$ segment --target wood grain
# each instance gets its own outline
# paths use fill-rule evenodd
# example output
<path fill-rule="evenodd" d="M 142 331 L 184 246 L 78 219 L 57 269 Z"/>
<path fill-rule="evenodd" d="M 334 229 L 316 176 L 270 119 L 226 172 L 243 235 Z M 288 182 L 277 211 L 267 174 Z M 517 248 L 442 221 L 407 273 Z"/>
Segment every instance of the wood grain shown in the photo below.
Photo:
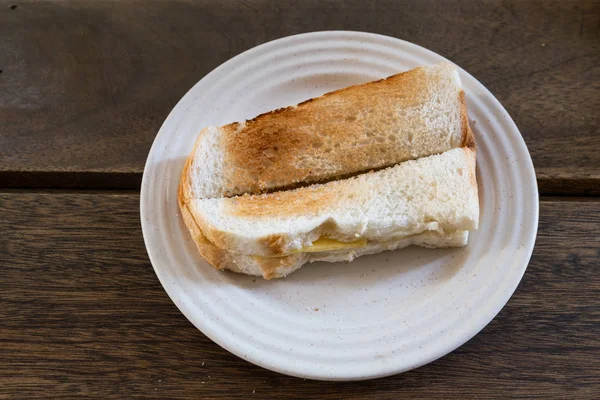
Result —
<path fill-rule="evenodd" d="M 13 191 L 0 193 L 0 321 L 0 399 L 132 398 L 211 399 L 387 399 L 410 398 L 452 399 L 477 398 L 554 398 L 595 399 L 600 390 L 600 310 L 598 303 L 600 292 L 600 201 L 542 201 L 539 237 L 529 269 L 512 299 L 493 322 L 460 349 L 425 367 L 400 375 L 368 382 L 342 383 L 313 382 L 281 375 L 250 364 L 226 352 L 193 327 L 174 306 L 160 286 L 145 253 L 139 222 L 139 195 L 126 193 L 55 193 Z"/>
<path fill-rule="evenodd" d="M 171 109 L 189 88 L 211 70 L 238 53 L 272 39 L 308 31 L 340 29 L 376 32 L 408 40 L 440 53 L 468 70 L 495 94 L 516 121 L 532 154 L 543 194 L 600 194 L 600 137 L 598 133 L 600 101 L 600 1 L 484 1 L 365 1 L 361 0 L 282 2 L 261 0 L 147 1 L 136 0 L 106 1 L 77 0 L 0 2 L 0 169 L 0 182 L 3 187 L 53 187 L 138 188 L 144 162 L 155 134 Z"/>

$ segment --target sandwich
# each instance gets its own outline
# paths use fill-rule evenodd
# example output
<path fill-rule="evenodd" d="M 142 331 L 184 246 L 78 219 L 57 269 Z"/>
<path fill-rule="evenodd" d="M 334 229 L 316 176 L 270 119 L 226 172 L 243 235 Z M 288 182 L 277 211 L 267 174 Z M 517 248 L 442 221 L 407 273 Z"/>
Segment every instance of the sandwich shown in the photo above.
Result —
<path fill-rule="evenodd" d="M 359 256 L 414 245 L 425 247 L 459 247 L 467 244 L 469 230 L 477 229 L 479 216 L 474 140 L 468 123 L 466 106 L 456 68 L 449 63 L 416 69 L 378 81 L 339 90 L 301 104 L 261 115 L 250 121 L 202 130 L 184 167 L 179 187 L 178 198 L 183 219 L 201 255 L 216 268 L 263 277 L 267 279 L 284 277 L 308 262 L 321 261 L 350 261 Z"/>

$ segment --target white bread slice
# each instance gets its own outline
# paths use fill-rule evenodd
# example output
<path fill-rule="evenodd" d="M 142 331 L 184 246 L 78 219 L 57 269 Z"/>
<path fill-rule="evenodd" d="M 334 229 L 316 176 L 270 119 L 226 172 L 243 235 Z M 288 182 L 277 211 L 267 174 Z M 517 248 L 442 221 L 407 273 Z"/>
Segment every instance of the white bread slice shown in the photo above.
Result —
<path fill-rule="evenodd" d="M 475 150 L 471 148 L 458 148 L 440 154 L 405 162 L 390 168 L 324 184 L 317 184 L 292 190 L 258 195 L 246 195 L 230 198 L 193 199 L 181 203 L 188 228 L 198 230 L 192 233 L 197 243 L 202 240 L 228 252 L 230 257 L 237 255 L 269 257 L 287 256 L 309 246 L 320 237 L 328 237 L 345 242 L 363 239 L 370 243 L 382 243 L 403 239 L 429 231 L 444 236 L 460 231 L 476 229 L 478 225 L 479 209 L 475 169 Z M 206 258 L 217 267 L 231 264 L 232 260 L 214 262 Z M 291 265 L 297 263 L 287 260 Z"/>
<path fill-rule="evenodd" d="M 468 121 L 466 105 L 457 69 L 450 62 L 418 68 L 380 80 L 335 91 L 297 105 L 273 111 L 244 122 L 217 127 L 207 127 L 200 132 L 182 173 L 180 196 L 184 202 L 193 198 L 217 198 L 249 193 L 260 193 L 277 189 L 293 187 L 299 183 L 310 183 L 333 179 L 393 165 L 407 160 L 444 152 L 452 148 L 470 146 L 474 143 Z"/>

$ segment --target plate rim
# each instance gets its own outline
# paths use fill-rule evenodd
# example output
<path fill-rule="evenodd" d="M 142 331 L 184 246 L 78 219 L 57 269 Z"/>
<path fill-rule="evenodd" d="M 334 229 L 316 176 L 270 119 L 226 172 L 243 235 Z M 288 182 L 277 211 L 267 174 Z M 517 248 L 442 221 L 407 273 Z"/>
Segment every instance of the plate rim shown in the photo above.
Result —
<path fill-rule="evenodd" d="M 149 173 L 160 135 L 176 114 L 180 113 L 179 109 L 193 94 L 195 87 L 203 81 L 211 78 L 218 70 L 236 62 L 237 58 L 246 57 L 267 47 L 279 44 L 286 41 L 301 38 L 312 38 L 322 36 L 344 35 L 355 36 L 351 39 L 376 38 L 389 41 L 396 41 L 430 55 L 449 61 L 447 58 L 424 47 L 402 39 L 376 33 L 348 30 L 326 30 L 303 33 L 282 37 L 256 46 L 246 50 L 229 59 L 206 74 L 187 91 L 168 114 L 158 131 L 154 139 L 145 162 L 140 191 L 140 217 L 144 244 L 153 269 L 169 298 L 186 318 L 202 333 L 218 345 L 241 359 L 272 371 L 301 378 L 328 381 L 351 381 L 380 378 L 397 374 L 423 366 L 452 352 L 470 340 L 491 322 L 506 305 L 518 287 L 530 262 L 537 237 L 539 225 L 539 195 L 533 162 L 522 135 L 509 113 L 493 94 L 478 80 L 458 65 L 454 63 L 462 73 L 473 79 L 493 102 L 493 106 L 504 112 L 508 118 L 508 122 L 518 134 L 511 144 L 528 157 L 521 159 L 524 178 L 533 184 L 530 188 L 532 205 L 531 222 L 533 227 L 526 250 L 527 255 L 524 259 L 524 264 L 509 290 L 505 291 L 501 300 L 494 304 L 494 309 L 484 318 L 487 322 L 480 323 L 469 331 L 469 335 L 456 338 L 450 346 L 445 346 L 428 357 L 422 358 L 419 362 L 406 365 L 400 368 L 389 367 L 387 371 L 377 374 L 369 374 L 348 376 L 341 373 L 336 376 L 327 376 L 316 374 L 298 374 L 282 365 L 271 364 L 253 354 L 244 355 L 209 327 L 201 325 L 186 307 L 184 303 L 176 301 L 180 296 L 165 280 L 161 275 L 157 266 L 160 262 L 151 250 L 148 216 L 149 212 L 145 207 L 145 200 L 149 195 Z"/>

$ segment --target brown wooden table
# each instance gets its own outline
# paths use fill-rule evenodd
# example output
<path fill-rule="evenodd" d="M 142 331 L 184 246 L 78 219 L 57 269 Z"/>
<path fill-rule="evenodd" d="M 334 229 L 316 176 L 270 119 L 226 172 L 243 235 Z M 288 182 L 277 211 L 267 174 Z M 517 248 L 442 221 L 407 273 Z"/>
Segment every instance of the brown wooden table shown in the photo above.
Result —
<path fill-rule="evenodd" d="M 0 399 L 133 398 L 387 399 L 410 398 L 598 398 L 600 394 L 600 197 L 600 64 L 600 3 L 596 1 L 297 1 L 292 2 L 227 0 L 183 1 L 0 1 L 0 341 Z M 143 243 L 139 221 L 139 188 L 145 157 L 161 123 L 182 95 L 205 74 L 236 54 L 269 40 L 301 32 L 332 29 L 371 31 L 402 38 L 442 54 L 468 70 L 497 96 L 518 124 L 534 159 L 541 197 L 539 235 L 531 262 L 519 288 L 502 312 L 483 331 L 458 350 L 429 365 L 401 375 L 366 382 L 336 383 L 307 381 L 264 370 L 235 357 L 214 344 L 188 322 L 167 297 L 152 270 Z"/>

